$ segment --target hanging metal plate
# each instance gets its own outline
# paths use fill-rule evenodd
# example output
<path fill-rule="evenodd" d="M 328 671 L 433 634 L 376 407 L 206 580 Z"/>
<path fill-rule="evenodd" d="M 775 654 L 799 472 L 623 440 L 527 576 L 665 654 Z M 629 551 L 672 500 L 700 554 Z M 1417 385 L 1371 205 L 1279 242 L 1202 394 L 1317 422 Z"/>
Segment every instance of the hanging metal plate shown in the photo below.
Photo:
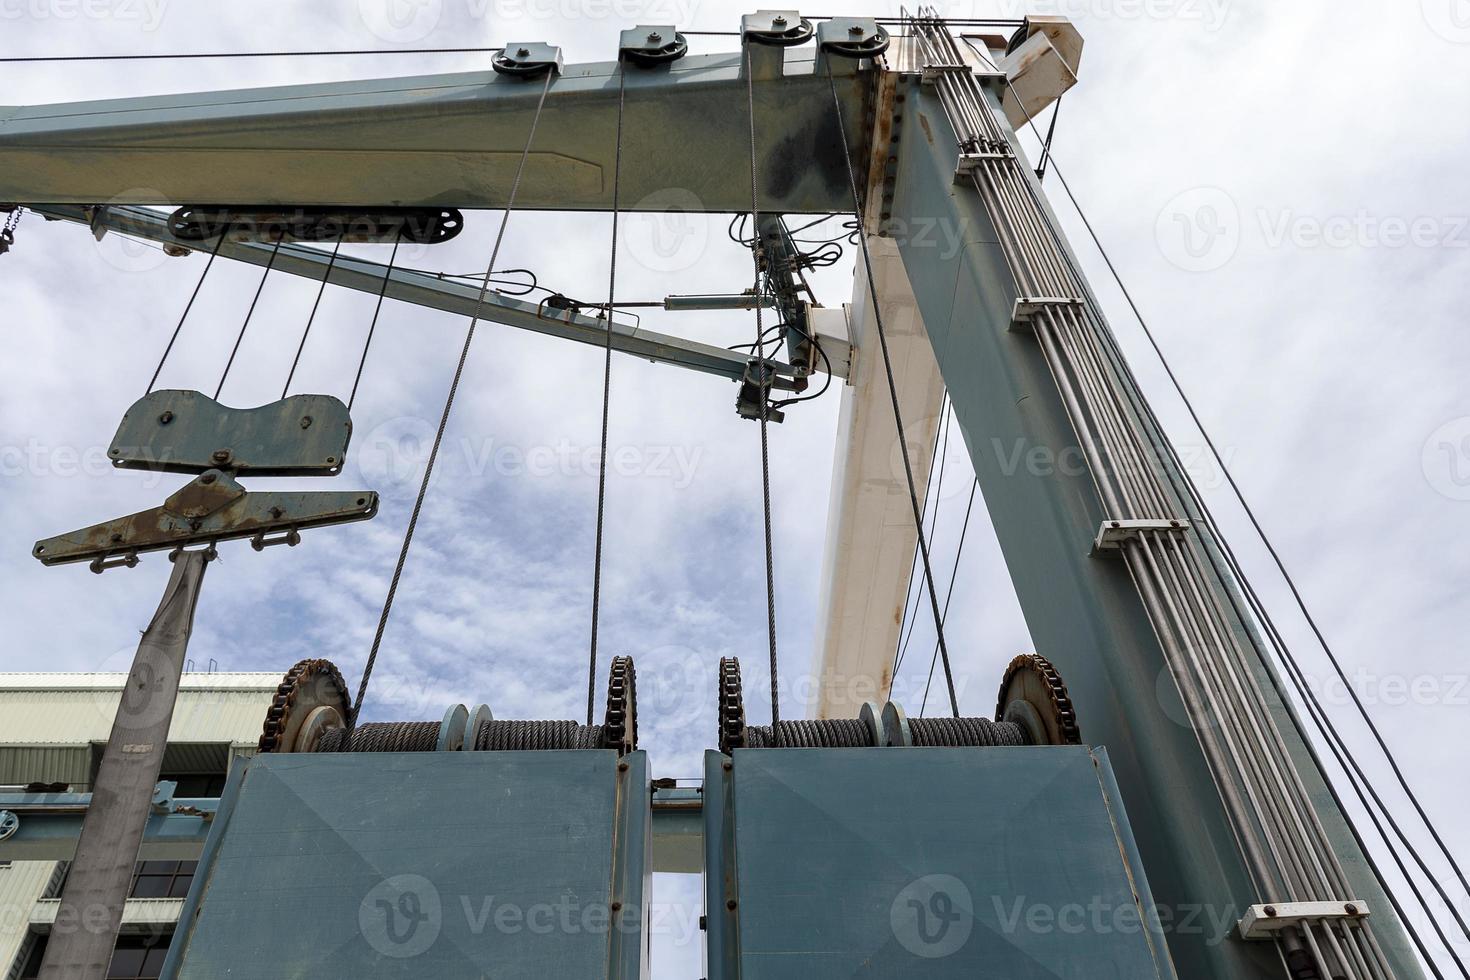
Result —
<path fill-rule="evenodd" d="M 299 394 L 253 409 L 228 408 L 198 391 L 158 390 L 142 397 L 126 412 L 109 450 L 109 459 L 120 468 L 196 474 L 211 469 L 227 470 L 239 475 L 284 476 L 335 475 L 341 471 L 351 433 L 351 422 L 346 406 L 334 396 Z"/>
<path fill-rule="evenodd" d="M 209 470 L 175 493 L 160 507 L 42 540 L 33 545 L 33 555 L 47 566 L 82 561 L 106 562 L 119 557 L 132 558 L 140 553 L 248 537 L 254 538 L 257 548 L 276 543 L 295 543 L 296 533 L 304 529 L 369 519 L 377 514 L 378 494 L 368 491 L 316 492 L 247 492 L 232 477 L 218 470 Z M 288 538 L 268 540 L 266 536 L 283 532 Z"/>

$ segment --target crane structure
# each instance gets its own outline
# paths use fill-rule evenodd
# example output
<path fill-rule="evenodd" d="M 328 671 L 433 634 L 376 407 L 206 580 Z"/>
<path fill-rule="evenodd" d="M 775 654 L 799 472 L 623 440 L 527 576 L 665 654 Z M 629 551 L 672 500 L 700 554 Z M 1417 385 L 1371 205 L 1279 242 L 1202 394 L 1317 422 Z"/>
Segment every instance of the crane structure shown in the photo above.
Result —
<path fill-rule="evenodd" d="M 60 916 L 107 908 L 111 929 L 54 932 L 42 977 L 103 977 L 132 859 L 153 840 L 195 840 L 202 856 L 165 976 L 639 977 L 648 971 L 646 906 L 653 871 L 703 873 L 708 978 L 882 976 L 1376 980 L 1424 975 L 1394 903 L 1325 775 L 1217 532 L 1117 344 L 1017 135 L 1076 81 L 1083 41 L 1065 18 L 955 23 L 923 12 L 894 21 L 763 10 L 741 19 L 738 52 L 696 55 L 673 24 L 625 30 L 614 61 L 571 65 L 549 41 L 510 42 L 477 72 L 0 109 L 0 203 L 188 254 L 201 252 L 469 318 L 494 321 L 736 382 L 736 410 L 766 431 L 816 378 L 840 387 L 841 405 L 814 672 L 822 679 L 804 720 L 750 719 L 738 659 L 710 665 L 720 724 L 697 788 L 655 779 L 638 744 L 634 663 L 611 658 L 599 723 L 584 721 L 506 720 L 487 706 L 449 705 L 440 721 L 367 722 L 338 668 L 317 658 L 290 668 L 264 724 L 259 755 L 236 766 L 220 801 L 176 801 L 154 781 L 204 564 L 221 541 L 295 545 L 309 527 L 373 518 L 374 492 L 246 492 L 238 477 L 337 475 L 350 448 L 350 408 L 329 395 L 296 395 L 256 409 L 228 408 L 200 391 L 152 390 L 127 411 L 109 452 L 114 464 L 193 476 L 159 508 L 37 542 L 41 562 L 131 567 L 143 551 L 170 550 L 176 571 L 132 669 L 143 699 L 119 715 L 85 815 L 37 796 L 0 799 L 12 818 L 0 855 L 75 854 Z M 616 304 L 517 298 L 481 282 L 460 282 L 336 254 L 322 243 L 446 241 L 478 210 L 612 211 L 674 187 L 707 212 L 745 215 L 756 285 L 724 296 L 669 296 L 666 309 L 752 309 L 759 337 L 744 352 L 650 331 L 616 318 Z M 919 510 L 946 392 L 1037 650 L 1010 663 L 991 718 L 961 717 L 950 668 L 965 641 L 944 631 Z M 933 607 L 952 717 L 913 717 L 891 699 L 892 661 L 917 550 Z M 785 219 L 851 213 L 859 253 L 851 304 L 829 310 L 802 292 L 810 260 Z M 1037 447 L 1084 461 L 1076 470 L 1009 468 L 990 445 Z M 913 228 L 955 228 L 959 247 L 940 251 Z M 873 678 L 872 696 L 852 699 L 853 677 Z M 507 922 L 476 895 L 513 910 Z"/>

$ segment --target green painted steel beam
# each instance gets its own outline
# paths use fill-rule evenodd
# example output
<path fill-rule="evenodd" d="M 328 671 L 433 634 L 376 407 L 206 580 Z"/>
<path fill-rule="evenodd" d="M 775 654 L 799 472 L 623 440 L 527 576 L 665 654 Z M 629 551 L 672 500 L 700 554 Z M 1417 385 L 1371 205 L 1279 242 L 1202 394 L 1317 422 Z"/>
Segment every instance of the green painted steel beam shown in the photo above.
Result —
<path fill-rule="evenodd" d="M 1010 329 L 1017 290 L 981 196 L 953 182 L 959 148 L 934 90 L 911 79 L 900 84 L 908 105 L 901 143 L 890 210 L 895 228 L 940 227 L 959 231 L 962 248 L 940 250 L 920 236 L 899 239 L 899 248 L 1036 650 L 1054 663 L 1067 683 L 1087 743 L 1107 746 L 1156 898 L 1172 914 L 1241 915 L 1258 900 L 1207 764 L 1134 583 L 1117 555 L 1091 554 L 1091 545 L 1106 514 L 1047 363 L 1034 334 Z M 1354 840 L 1289 707 L 1277 702 L 1270 709 L 1353 886 L 1373 910 L 1387 910 L 1390 904 Z M 1280 975 L 1276 951 L 1268 943 L 1208 942 L 1205 933 L 1175 927 L 1168 937 L 1181 976 L 1215 980 Z M 1400 977 L 1422 976 L 1396 922 L 1384 912 L 1375 931 Z M 1260 659 L 1254 665 L 1262 690 L 1273 689 L 1271 669 Z M 1238 618 L 1232 626 L 1245 642 L 1259 642 Z M 1125 396 L 1135 405 L 1144 397 L 1125 383 Z M 1203 522 L 1181 501 L 1182 512 L 1199 529 Z M 1228 608 L 1227 585 L 1220 583 L 1219 601 Z M 991 92 L 991 110 L 1005 123 Z"/>
<path fill-rule="evenodd" d="M 478 309 L 480 319 L 600 347 L 606 342 L 604 321 L 585 314 L 542 309 L 539 304 L 488 290 L 481 303 L 478 285 L 448 280 L 409 270 L 393 269 L 385 293 L 389 299 L 469 317 Z M 620 319 L 613 322 L 613 349 L 637 357 L 739 380 L 743 378 L 749 358 L 745 353 L 645 329 Z M 33 206 L 32 210 L 46 217 L 89 225 L 95 232 L 111 231 L 179 248 L 208 251 L 213 245 L 179 239 L 169 229 L 166 216 L 142 206 L 88 208 L 76 205 Z M 326 249 L 288 242 L 280 247 L 272 270 L 320 280 L 331 265 L 330 284 L 378 295 L 387 266 L 340 254 L 333 264 Z M 219 255 L 263 267 L 271 261 L 271 245 L 227 240 L 220 248 Z M 795 368 L 783 362 L 771 361 L 772 369 L 780 377 L 795 377 Z"/>
<path fill-rule="evenodd" d="M 503 207 L 543 84 L 486 71 L 33 106 L 0 106 L 0 203 L 78 203 Z M 750 153 L 745 80 L 740 52 L 686 57 L 664 69 L 627 68 L 621 200 L 624 209 L 656 211 L 744 211 L 750 208 Z M 786 51 L 783 74 L 754 81 L 761 208 L 775 212 L 825 213 L 851 207 L 827 78 L 811 44 Z M 611 207 L 618 82 L 617 62 L 570 65 L 552 82 L 516 202 L 522 208 L 597 211 Z M 860 71 L 857 63 L 837 58 L 833 64 L 849 132 L 860 132 L 871 71 Z"/>

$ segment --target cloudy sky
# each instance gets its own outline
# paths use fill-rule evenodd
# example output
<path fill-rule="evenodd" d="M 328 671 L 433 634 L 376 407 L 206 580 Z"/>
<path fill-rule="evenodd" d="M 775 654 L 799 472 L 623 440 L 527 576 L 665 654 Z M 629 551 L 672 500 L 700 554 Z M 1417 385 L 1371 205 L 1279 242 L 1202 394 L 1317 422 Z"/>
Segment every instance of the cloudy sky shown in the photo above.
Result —
<path fill-rule="evenodd" d="M 998 0 L 940 5 L 952 17 L 1068 13 L 1086 38 L 1080 83 L 1063 104 L 1054 154 L 1335 648 L 1452 847 L 1470 857 L 1463 773 L 1470 726 L 1464 648 L 1470 504 L 1470 347 L 1462 335 L 1469 257 L 1470 7 L 1462 0 L 1267 3 L 1262 0 Z M 597 473 L 580 462 L 599 437 L 600 352 L 487 324 L 479 333 L 368 699 L 368 715 L 385 719 L 438 717 L 446 703 L 488 701 L 500 717 L 578 717 L 583 706 Z M 114 471 L 101 459 L 119 417 L 142 392 L 205 260 L 178 258 L 30 216 L 0 264 L 0 519 L 0 616 L 10 635 L 3 669 L 124 669 L 169 570 L 163 558 L 99 577 L 78 566 L 43 570 L 27 554 L 34 539 L 156 505 L 182 480 Z M 714 736 L 713 668 L 720 655 L 741 655 L 756 681 L 765 655 L 757 427 L 734 416 L 731 383 L 620 357 L 614 366 L 611 444 L 625 462 L 609 476 L 602 649 L 638 657 L 642 739 L 660 775 L 694 777 Z M 384 503 L 374 522 L 309 533 L 299 549 L 224 548 L 200 603 L 192 657 L 225 670 L 282 670 L 304 656 L 330 656 L 354 682 L 367 651 L 465 321 L 392 302 L 384 308 L 354 413 L 353 458 L 333 488 L 376 488 Z M 692 30 L 735 30 L 739 11 L 707 0 L 470 0 L 338 0 L 256 10 L 147 0 L 0 0 L 4 56 L 494 45 L 508 39 L 546 38 L 572 62 L 610 59 L 622 27 L 672 21 Z M 0 66 L 1 102 L 19 104 L 484 68 L 480 54 Z M 810 662 L 837 405 L 836 395 L 800 407 L 772 434 L 779 642 L 787 682 Z M 1003 664 L 1029 642 L 982 507 L 977 506 L 960 564 L 949 631 L 967 709 L 984 713 Z M 694 220 L 673 258 L 652 246 L 662 218 L 626 217 L 617 272 L 620 299 L 746 288 L 750 257 L 726 239 L 724 217 Z M 594 300 L 607 289 L 608 216 L 513 214 L 499 265 L 532 267 L 545 285 Z M 316 292 L 313 284 L 278 275 L 268 281 L 222 398 L 241 407 L 276 399 Z M 160 379 L 163 386 L 214 390 L 260 271 L 217 262 Z M 367 294 L 327 293 L 292 390 L 347 394 L 373 306 Z M 1351 709 L 1327 686 L 1328 666 L 1208 460 L 1194 468 L 1279 622 L 1344 723 Z M 1052 193 L 1144 386 L 1187 455 L 1201 444 L 1071 210 Z M 692 883 L 660 880 L 656 898 L 673 903 L 678 922 L 657 940 L 659 976 L 698 975 Z M 483 270 L 499 215 L 477 214 L 453 244 L 402 252 L 402 263 L 458 274 Z M 969 466 L 955 438 L 936 515 L 935 564 L 945 582 L 965 505 Z M 730 345 L 753 334 L 749 315 L 647 313 L 650 328 Z M 820 300 L 835 306 L 850 292 L 851 256 L 815 279 Z M 920 616 L 905 669 L 926 673 L 934 633 Z M 1346 724 L 1372 773 L 1384 772 L 1358 728 Z M 848 2 L 840 13 L 893 13 L 894 5 Z M 726 49 L 734 39 L 702 38 L 694 50 Z"/>

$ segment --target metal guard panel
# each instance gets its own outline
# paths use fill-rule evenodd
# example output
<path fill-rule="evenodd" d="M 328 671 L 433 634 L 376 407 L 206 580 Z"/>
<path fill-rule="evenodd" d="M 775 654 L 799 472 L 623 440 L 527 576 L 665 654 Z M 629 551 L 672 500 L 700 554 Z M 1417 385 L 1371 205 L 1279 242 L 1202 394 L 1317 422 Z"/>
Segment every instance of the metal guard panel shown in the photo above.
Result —
<path fill-rule="evenodd" d="M 1004 978 L 1011 980 L 1097 980 L 1101 977 L 1173 979 L 1162 937 L 1148 917 L 1152 904 L 1120 803 L 1106 788 L 1112 783 L 1105 757 L 1081 746 L 975 749 L 772 749 L 735 751 L 725 834 L 733 834 L 737 911 L 726 921 L 721 942 L 737 944 L 738 973 L 714 972 L 725 952 L 710 948 L 711 980 L 849 977 Z M 726 878 L 718 869 L 707 869 L 707 881 Z"/>
<path fill-rule="evenodd" d="M 638 977 L 643 945 L 641 929 L 614 934 L 608 925 L 612 903 L 641 910 L 650 809 L 645 755 L 632 752 L 625 771 L 612 751 L 282 754 L 258 756 L 235 769 L 207 845 L 162 976 L 180 980 L 252 977 L 358 980 L 362 978 L 480 978 L 543 980 Z M 641 872 L 624 878 L 618 868 L 625 860 Z"/>
<path fill-rule="evenodd" d="M 238 409 L 225 406 L 200 392 L 185 390 L 156 390 L 137 400 L 123 417 L 108 453 L 117 467 L 169 472 L 198 473 L 215 468 L 233 471 L 237 475 L 286 476 L 335 475 L 341 471 L 351 433 L 351 420 L 346 406 L 333 395 L 298 394 L 256 408 Z"/>

